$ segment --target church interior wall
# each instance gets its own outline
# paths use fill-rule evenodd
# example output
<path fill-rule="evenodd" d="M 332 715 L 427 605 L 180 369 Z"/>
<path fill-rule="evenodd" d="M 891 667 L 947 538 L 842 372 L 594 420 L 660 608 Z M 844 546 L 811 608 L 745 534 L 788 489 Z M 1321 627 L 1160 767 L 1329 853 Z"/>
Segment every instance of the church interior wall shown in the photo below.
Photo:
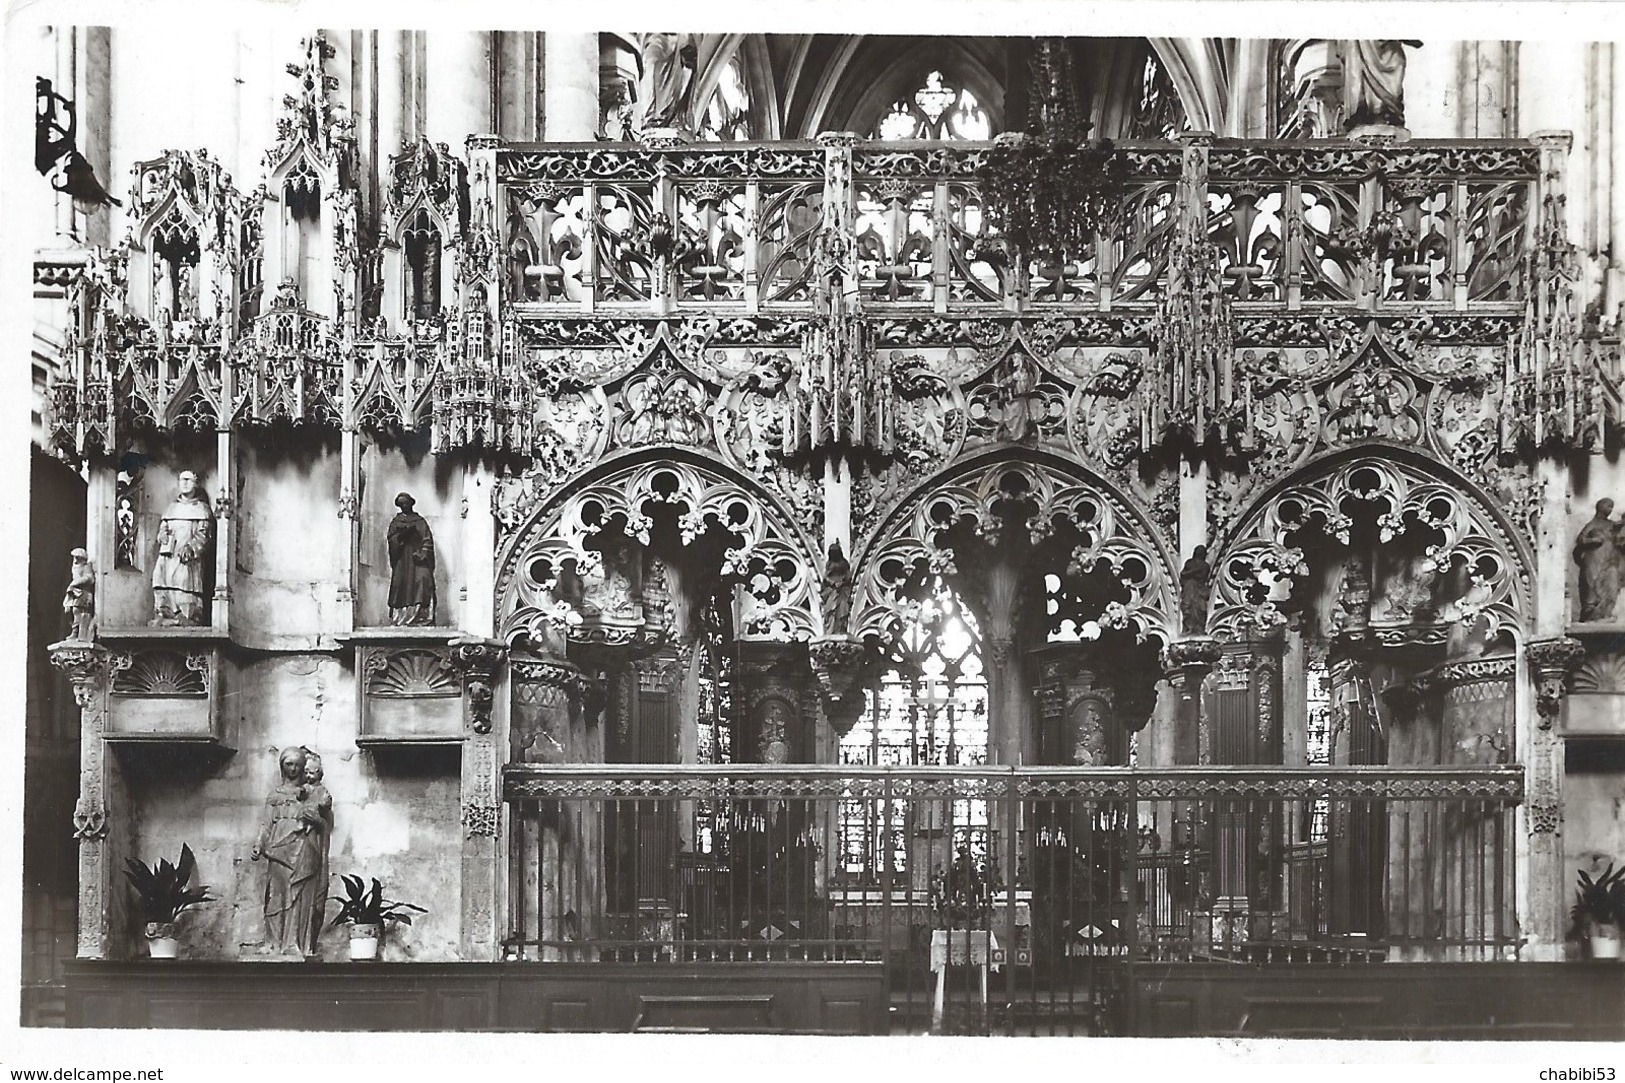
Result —
<path fill-rule="evenodd" d="M 198 882 L 209 885 L 220 902 L 199 908 L 188 921 L 187 948 L 194 958 L 251 959 L 264 953 L 263 863 L 252 860 L 249 849 L 264 823 L 266 797 L 277 784 L 279 751 L 301 745 L 322 756 L 325 785 L 332 794 L 334 821 L 327 867 L 334 878 L 327 894 L 341 892 L 338 876 L 352 874 L 383 881 L 386 897 L 425 906 L 408 935 L 385 941 L 385 959 L 450 962 L 459 959 L 460 811 L 457 749 L 363 750 L 355 742 L 355 678 L 349 662 L 340 656 L 301 653 L 241 661 L 226 668 L 224 699 L 234 718 L 235 753 L 177 764 L 175 755 L 135 747 L 122 753 L 123 777 L 134 813 L 129 853 L 148 863 L 177 859 L 183 843 L 198 856 Z M 342 930 L 325 931 L 318 944 L 323 959 L 347 959 L 347 938 Z"/>
<path fill-rule="evenodd" d="M 230 488 L 230 550 L 215 576 L 230 578 L 230 644 L 222 648 L 220 703 L 230 750 L 187 754 L 178 770 L 151 749 L 119 749 L 129 801 L 126 849 L 149 864 L 190 844 L 219 900 L 190 919 L 187 953 L 196 958 L 252 959 L 264 950 L 263 871 L 248 853 L 279 777 L 278 752 L 301 745 L 321 754 L 335 814 L 328 871 L 382 879 L 386 895 L 427 907 L 407 935 L 385 940 L 384 959 L 427 961 L 494 958 L 465 949 L 472 935 L 463 912 L 472 849 L 464 821 L 477 770 L 465 767 L 459 744 L 358 747 L 360 648 L 345 642 L 355 627 L 378 630 L 390 624 L 388 528 L 398 493 L 409 493 L 434 534 L 437 627 L 491 634 L 489 575 L 495 547 L 470 516 L 471 473 L 491 470 L 486 461 L 431 453 L 427 434 L 379 442 L 345 419 L 351 433 L 237 429 L 231 437 L 233 485 L 222 486 L 214 438 L 167 437 L 140 444 L 135 566 L 120 569 L 109 559 L 116 522 L 99 509 L 97 620 L 102 629 L 145 629 L 153 610 L 152 562 L 159 521 L 187 468 L 210 500 Z M 113 81 L 143 88 L 141 102 L 113 109 L 110 190 L 118 190 L 133 164 L 168 146 L 206 146 L 233 166 L 239 189 L 252 190 L 286 60 L 298 53 L 280 38 L 257 43 L 239 34 L 200 73 L 184 74 L 134 32 L 120 29 L 113 38 Z M 1416 137 L 1507 136 L 1570 114 L 1588 76 L 1570 74 L 1509 98 L 1503 93 L 1518 65 L 1516 46 L 1431 42 L 1415 61 L 1412 101 Z M 1384 548 L 1368 515 L 1356 525 L 1353 547 L 1305 530 L 1308 571 L 1298 578 L 1279 664 L 1277 757 L 1245 764 L 1307 765 L 1306 663 L 1335 636 L 1349 567 L 1374 554 L 1365 575 L 1388 587 L 1422 557 L 1420 531 Z M 428 96 L 420 61 L 394 57 L 396 87 L 366 86 L 384 38 L 357 52 L 359 33 L 339 36 L 337 101 L 355 106 L 361 137 L 382 161 L 397 150 L 386 139 L 419 128 L 409 101 L 388 118 L 385 100 L 440 101 L 428 118 L 430 134 L 463 155 L 461 118 L 479 115 L 479 79 L 461 79 L 462 98 Z M 1583 740 L 1570 745 L 1563 846 L 1568 866 L 1625 858 L 1625 767 L 1619 754 Z M 1439 707 L 1399 721 L 1381 694 L 1447 657 L 1434 641 L 1371 666 L 1365 680 L 1379 724 L 1393 732 L 1385 762 L 1395 765 L 1449 763 Z M 1575 684 L 1562 725 L 1571 734 L 1625 736 L 1625 637 L 1589 639 L 1596 679 Z M 1018 656 L 1014 694 L 1000 690 L 992 743 L 1033 764 L 1040 743 L 1032 664 Z M 1184 763 L 1186 704 L 1173 684 L 1157 680 L 1156 706 L 1136 745 L 1140 766 Z M 1625 460 L 1593 455 L 1569 472 L 1568 539 L 1584 527 L 1601 496 L 1625 501 Z M 840 749 L 822 717 L 777 694 L 752 704 L 750 726 L 766 731 L 765 703 L 803 723 L 789 731 L 788 761 L 837 762 Z M 460 740 L 495 740 L 499 767 L 513 677 L 496 680 L 496 727 L 464 729 L 469 688 L 461 683 L 429 705 L 398 700 L 386 708 L 408 715 L 442 711 Z M 1189 499 L 1161 525 L 1129 495 L 1147 530 L 1179 537 L 1181 557 L 1204 539 L 1221 555 L 1239 536 L 1213 528 L 1204 503 Z M 572 761 L 602 762 L 615 718 L 586 715 L 577 705 L 563 755 Z M 678 716 L 697 699 L 691 687 L 671 695 L 671 746 L 648 762 L 698 762 L 695 715 Z M 1581 187 L 1597 185 L 1607 146 L 1596 133 L 1575 142 L 1573 177 Z M 860 563 L 884 538 L 879 526 L 904 514 L 898 503 L 873 508 L 847 553 Z M 232 77 L 236 84 L 184 122 L 144 108 L 159 96 L 201 103 Z M 330 310 L 329 268 L 321 256 L 305 281 L 305 307 Z M 996 436 L 997 452 L 978 447 L 961 461 L 1035 455 L 1032 442 Z M 497 107 L 504 133 L 540 134 L 515 118 L 516 105 L 504 96 Z M 494 47 L 536 63 L 542 45 L 515 37 Z M 344 958 L 345 935 L 337 930 L 320 939 L 320 958 Z M 1460 567 L 1443 577 L 1441 596 L 1461 598 L 1468 586 Z M 823 96 L 850 115 L 861 86 Z M 584 458 L 548 482 L 584 478 L 596 467 Z M 735 741 L 738 763 L 757 759 L 753 733 Z M 1575 218 L 1601 213 L 1591 197 L 1575 197 L 1569 207 Z M 388 184 L 382 169 L 363 166 L 362 189 Z M 480 44 L 471 37 L 434 46 L 457 56 Z M 631 694 L 644 674 L 622 665 L 620 688 Z M 113 491 L 104 460 L 90 503 Z M 120 929 L 128 954 L 140 954 L 139 930 Z M 1578 590 L 1578 571 L 1565 554 L 1570 605 Z M 1044 630 L 1018 629 L 1017 643 L 1043 642 Z M 1394 448 L 1372 442 L 1361 451 L 1394 458 Z M 674 446 L 647 453 L 685 461 Z M 1241 685 L 1256 696 L 1259 680 L 1244 676 Z M 268 229 L 268 247 L 287 242 Z"/>
<path fill-rule="evenodd" d="M 300 440 L 296 454 L 273 434 L 238 440 L 238 493 L 235 543 L 232 626 L 242 643 L 261 648 L 308 648 L 348 628 L 348 613 L 336 587 L 346 576 L 347 521 L 337 515 L 337 495 L 341 487 L 338 441 Z"/>

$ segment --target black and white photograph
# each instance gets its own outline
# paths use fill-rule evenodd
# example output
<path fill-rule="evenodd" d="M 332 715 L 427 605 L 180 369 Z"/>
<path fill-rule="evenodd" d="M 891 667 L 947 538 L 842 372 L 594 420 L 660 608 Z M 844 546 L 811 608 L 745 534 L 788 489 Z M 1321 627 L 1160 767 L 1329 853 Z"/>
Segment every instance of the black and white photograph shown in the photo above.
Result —
<path fill-rule="evenodd" d="M 484 1035 L 524 1036 L 533 1059 L 593 1033 L 644 1059 L 678 1036 L 691 1055 L 767 1036 L 850 1057 L 858 1035 L 911 1040 L 879 1049 L 1041 1053 L 1057 1072 L 1093 1046 L 991 1038 L 1206 1039 L 1332 1061 L 1470 1041 L 1489 1062 L 1542 1046 L 1564 1050 L 1504 1078 L 1613 1080 L 1625 1029 L 1625 411 L 1624 50 L 1563 5 L 1390 4 L 1292 5 L 1097 6 L 1009 2 L 880 10 L 667 5 L 552 13 L 550 5 L 389 9 L 299 4 L 16 9 L 5 51 L 11 93 L 6 103 L 7 525 L 17 605 L 8 651 L 25 710 L 13 781 L 17 1014 L 6 1030 L 99 1034 L 55 1066 L 150 1070 L 120 1042 L 258 1048 L 276 1032 L 429 1034 L 466 1059 Z"/>

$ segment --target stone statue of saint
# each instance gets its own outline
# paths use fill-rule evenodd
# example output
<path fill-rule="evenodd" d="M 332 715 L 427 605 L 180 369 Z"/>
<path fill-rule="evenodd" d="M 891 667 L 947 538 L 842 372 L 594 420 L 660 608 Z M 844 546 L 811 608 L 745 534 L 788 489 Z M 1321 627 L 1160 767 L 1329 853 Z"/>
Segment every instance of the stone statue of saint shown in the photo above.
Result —
<path fill-rule="evenodd" d="M 643 107 L 642 129 L 687 129 L 691 127 L 691 101 L 697 64 L 697 49 L 691 33 L 648 33 L 641 36 L 643 75 L 639 82 L 638 95 Z"/>
<path fill-rule="evenodd" d="M 63 598 L 63 608 L 67 621 L 67 635 L 71 641 L 88 642 L 92 640 L 95 594 L 95 576 L 87 551 L 82 548 L 76 548 L 71 551 L 72 563 L 70 581 Z"/>
<path fill-rule="evenodd" d="M 300 950 L 303 916 L 295 912 L 295 877 L 299 870 L 307 825 L 304 802 L 306 751 L 302 748 L 283 749 L 279 757 L 280 781 L 267 799 L 265 821 L 251 853 L 251 860 L 267 862 L 262 898 L 268 943 L 274 952 L 291 953 Z"/>
<path fill-rule="evenodd" d="M 200 626 L 208 623 L 205 587 L 212 556 L 213 524 L 212 511 L 194 472 L 187 470 L 179 474 L 180 493 L 164 512 L 159 526 L 157 554 L 153 568 L 154 617 L 150 624 L 155 627 L 176 626 Z"/>
<path fill-rule="evenodd" d="M 1579 567 L 1579 622 L 1607 621 L 1613 618 L 1621 583 L 1621 554 L 1620 535 L 1622 524 L 1611 520 L 1615 505 L 1614 500 L 1605 498 L 1598 501 L 1594 518 L 1583 527 L 1576 539 L 1573 552 L 1574 558 Z"/>
<path fill-rule="evenodd" d="M 1421 41 L 1383 40 L 1345 40 L 1342 44 L 1343 100 L 1346 131 L 1373 125 L 1404 127 L 1403 83 L 1406 69 L 1405 47 L 1420 47 Z"/>
<path fill-rule="evenodd" d="M 387 541 L 391 568 L 391 580 L 388 602 L 391 623 L 395 625 L 433 625 L 435 617 L 435 546 L 428 522 L 414 511 L 415 499 L 403 492 L 394 499 L 398 511 L 388 527 Z"/>
<path fill-rule="evenodd" d="M 1211 583 L 1212 569 L 1206 558 L 1207 554 L 1206 545 L 1197 545 L 1182 568 L 1180 576 L 1181 632 L 1187 635 L 1205 634 Z"/>
<path fill-rule="evenodd" d="M 830 544 L 824 575 L 821 585 L 821 599 L 825 635 L 837 636 L 846 634 L 851 601 L 850 590 L 851 566 L 845 557 L 839 540 Z"/>
<path fill-rule="evenodd" d="M 299 818 L 303 828 L 291 878 L 290 908 L 297 945 L 306 957 L 315 955 L 324 916 L 328 882 L 328 861 L 333 825 L 332 797 L 323 783 L 322 757 L 306 748 L 300 798 Z"/>

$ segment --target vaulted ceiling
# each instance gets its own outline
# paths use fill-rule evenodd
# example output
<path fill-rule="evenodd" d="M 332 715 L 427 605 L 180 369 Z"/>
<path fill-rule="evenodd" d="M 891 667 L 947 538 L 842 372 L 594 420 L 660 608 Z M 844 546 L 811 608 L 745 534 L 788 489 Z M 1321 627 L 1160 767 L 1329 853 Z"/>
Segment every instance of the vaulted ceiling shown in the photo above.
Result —
<path fill-rule="evenodd" d="M 848 130 L 869 134 L 891 103 L 910 94 L 933 69 L 972 91 L 987 111 L 995 132 L 1025 128 L 1026 64 L 1031 38 L 890 36 L 819 34 L 718 34 L 700 36 L 696 103 L 708 102 L 724 69 L 737 56 L 752 102 L 752 131 L 757 139 L 807 139 L 821 131 Z M 1071 38 L 1079 94 L 1096 135 L 1122 135 L 1127 103 L 1136 92 L 1147 53 L 1155 55 L 1177 93 L 1191 128 L 1225 134 L 1252 135 L 1244 118 L 1255 113 L 1262 80 L 1249 77 L 1256 64 L 1267 59 L 1269 43 L 1212 39 Z M 1249 70 L 1238 80 L 1238 64 Z"/>

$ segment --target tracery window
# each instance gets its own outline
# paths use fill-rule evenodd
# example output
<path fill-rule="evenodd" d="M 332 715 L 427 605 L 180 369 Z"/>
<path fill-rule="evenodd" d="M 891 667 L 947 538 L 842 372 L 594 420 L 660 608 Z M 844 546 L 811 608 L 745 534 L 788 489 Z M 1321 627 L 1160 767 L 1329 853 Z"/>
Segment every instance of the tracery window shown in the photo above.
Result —
<path fill-rule="evenodd" d="M 696 721 L 696 762 L 714 765 L 733 763 L 733 663 L 714 605 L 707 605 L 701 615 L 702 634 L 698 637 L 698 707 Z M 697 853 L 708 854 L 715 852 L 725 828 L 726 809 L 723 803 L 711 800 L 697 802 L 694 824 L 694 848 Z"/>
<path fill-rule="evenodd" d="M 842 765 L 968 766 L 986 763 L 988 743 L 988 691 L 982 657 L 982 635 L 974 615 L 940 579 L 900 634 L 893 662 L 853 729 L 839 742 Z M 884 870 L 889 846 L 895 871 L 908 872 L 911 863 L 910 840 L 928 830 L 952 837 L 952 853 L 967 843 L 978 857 L 986 856 L 988 809 L 986 800 L 960 799 L 941 803 L 947 823 L 923 826 L 904 822 L 910 803 L 898 799 L 888 811 L 884 802 L 859 799 L 840 803 L 841 868 L 851 877 L 868 881 Z"/>
<path fill-rule="evenodd" d="M 923 84 L 911 95 L 895 102 L 876 127 L 875 136 L 884 140 L 938 139 L 987 140 L 992 136 L 991 123 L 985 110 L 971 90 L 951 85 L 941 71 L 930 71 Z"/>

